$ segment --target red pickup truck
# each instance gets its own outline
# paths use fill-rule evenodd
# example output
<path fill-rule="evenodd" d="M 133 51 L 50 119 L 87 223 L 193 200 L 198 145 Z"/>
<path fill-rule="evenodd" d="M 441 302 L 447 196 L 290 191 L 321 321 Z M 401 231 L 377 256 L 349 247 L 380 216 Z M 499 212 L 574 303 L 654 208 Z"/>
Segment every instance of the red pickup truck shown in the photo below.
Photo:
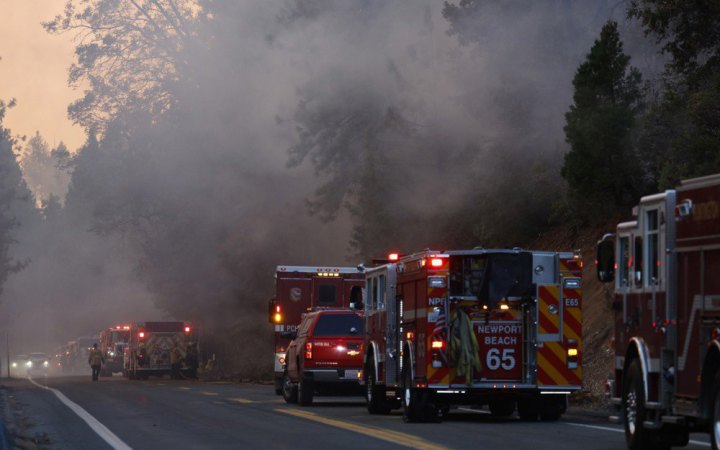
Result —
<path fill-rule="evenodd" d="M 362 394 L 359 379 L 363 361 L 364 319 L 361 313 L 350 309 L 325 309 L 306 314 L 300 325 L 296 336 L 290 336 L 294 340 L 288 345 L 283 381 L 282 394 L 287 403 L 312 404 L 314 394 L 338 394 L 345 393 Z"/>

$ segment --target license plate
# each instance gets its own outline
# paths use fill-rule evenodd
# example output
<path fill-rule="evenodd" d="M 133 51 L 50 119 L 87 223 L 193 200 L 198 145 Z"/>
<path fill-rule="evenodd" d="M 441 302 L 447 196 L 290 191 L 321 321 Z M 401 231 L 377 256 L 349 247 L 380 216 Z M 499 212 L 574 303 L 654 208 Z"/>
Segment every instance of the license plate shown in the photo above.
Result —
<path fill-rule="evenodd" d="M 359 370 L 345 370 L 344 378 L 347 379 L 356 379 L 358 378 Z"/>

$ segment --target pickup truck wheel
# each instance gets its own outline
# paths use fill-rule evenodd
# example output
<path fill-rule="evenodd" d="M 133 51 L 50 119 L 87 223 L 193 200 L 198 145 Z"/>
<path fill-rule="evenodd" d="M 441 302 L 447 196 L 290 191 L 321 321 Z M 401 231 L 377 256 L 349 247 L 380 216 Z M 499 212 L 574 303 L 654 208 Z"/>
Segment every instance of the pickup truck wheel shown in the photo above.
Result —
<path fill-rule="evenodd" d="M 298 394 L 298 403 L 302 406 L 307 406 L 311 405 L 313 401 L 314 391 L 313 380 L 309 378 L 302 377 L 299 382 L 297 390 Z"/>
<path fill-rule="evenodd" d="M 713 391 L 712 414 L 710 427 L 711 447 L 714 450 L 720 450 L 720 371 L 715 377 L 713 387 Z"/>
<path fill-rule="evenodd" d="M 515 401 L 506 399 L 499 399 L 495 400 L 490 400 L 489 405 L 489 409 L 492 416 L 497 417 L 506 417 L 510 416 L 514 413 L 515 409 Z"/>
<path fill-rule="evenodd" d="M 385 389 L 381 386 L 377 386 L 375 382 L 375 376 L 374 369 L 371 365 L 365 372 L 366 400 L 368 412 L 371 414 L 389 414 L 392 408 L 385 396 Z"/>
<path fill-rule="evenodd" d="M 284 399 L 287 403 L 297 403 L 298 399 L 298 387 L 293 383 L 288 374 L 286 369 L 283 375 L 282 380 L 282 390 L 281 392 Z"/>
<path fill-rule="evenodd" d="M 630 364 L 624 378 L 621 410 L 625 429 L 626 442 L 629 450 L 635 450 L 656 449 L 662 447 L 661 443 L 657 440 L 657 435 L 650 430 L 644 428 L 644 424 L 646 417 L 644 386 L 639 360 L 635 359 Z M 667 445 L 663 448 L 669 448 Z"/>

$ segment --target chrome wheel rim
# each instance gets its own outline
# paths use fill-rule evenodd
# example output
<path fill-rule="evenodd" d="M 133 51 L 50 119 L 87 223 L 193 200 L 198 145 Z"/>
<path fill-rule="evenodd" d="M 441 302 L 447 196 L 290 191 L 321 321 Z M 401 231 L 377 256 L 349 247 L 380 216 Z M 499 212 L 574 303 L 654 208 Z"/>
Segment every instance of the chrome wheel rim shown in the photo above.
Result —
<path fill-rule="evenodd" d="M 626 394 L 625 407 L 625 411 L 626 423 L 628 431 L 631 435 L 634 435 L 636 430 L 637 413 L 638 407 L 638 397 L 636 392 L 634 388 Z"/>

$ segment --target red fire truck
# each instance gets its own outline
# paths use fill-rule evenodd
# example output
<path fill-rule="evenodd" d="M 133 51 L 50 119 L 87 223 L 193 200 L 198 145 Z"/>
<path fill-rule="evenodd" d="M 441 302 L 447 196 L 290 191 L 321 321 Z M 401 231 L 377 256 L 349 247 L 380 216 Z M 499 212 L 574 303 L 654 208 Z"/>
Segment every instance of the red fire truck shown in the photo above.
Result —
<path fill-rule="evenodd" d="M 276 293 L 269 303 L 269 320 L 274 326 L 274 357 L 275 391 L 277 395 L 282 395 L 282 380 L 284 369 L 286 349 L 291 339 L 283 332 L 296 332 L 302 318 L 302 314 L 313 308 L 328 308 L 349 307 L 351 303 L 360 304 L 362 300 L 363 275 L 357 268 L 312 266 L 290 266 L 280 265 L 276 271 Z"/>
<path fill-rule="evenodd" d="M 720 174 L 683 181 L 678 188 L 642 198 L 634 212 L 634 220 L 617 224 L 616 233 L 607 235 L 598 243 L 597 276 L 603 282 L 614 282 L 614 300 L 613 305 L 615 321 L 614 344 L 615 359 L 614 376 L 608 384 L 613 401 L 620 409 L 621 414 L 613 419 L 624 423 L 627 444 L 630 449 L 661 448 L 687 444 L 689 431 L 710 431 L 713 449 L 718 449 L 720 440 L 720 274 Z"/>
<path fill-rule="evenodd" d="M 438 420 L 456 404 L 487 405 L 495 416 L 511 416 L 517 407 L 520 417 L 529 420 L 557 420 L 565 410 L 568 394 L 581 388 L 582 373 L 581 284 L 581 266 L 578 254 L 533 251 L 474 249 L 442 252 L 422 251 L 367 270 L 365 294 L 366 336 L 363 375 L 369 413 L 388 413 L 392 408 L 402 407 L 405 421 Z"/>
<path fill-rule="evenodd" d="M 102 352 L 105 360 L 100 373 L 101 376 L 112 376 L 112 373 L 123 372 L 124 366 L 124 350 L 130 336 L 130 325 L 116 325 L 118 326 L 108 328 L 103 331 L 100 336 L 100 349 Z"/>
<path fill-rule="evenodd" d="M 124 353 L 124 373 L 130 379 L 146 379 L 150 376 L 172 375 L 172 353 L 176 352 L 179 366 L 178 375 L 195 379 L 198 366 L 199 347 L 195 331 L 189 324 L 182 322 L 168 321 L 166 322 L 144 322 L 132 324 L 130 328 L 130 335 Z"/>

